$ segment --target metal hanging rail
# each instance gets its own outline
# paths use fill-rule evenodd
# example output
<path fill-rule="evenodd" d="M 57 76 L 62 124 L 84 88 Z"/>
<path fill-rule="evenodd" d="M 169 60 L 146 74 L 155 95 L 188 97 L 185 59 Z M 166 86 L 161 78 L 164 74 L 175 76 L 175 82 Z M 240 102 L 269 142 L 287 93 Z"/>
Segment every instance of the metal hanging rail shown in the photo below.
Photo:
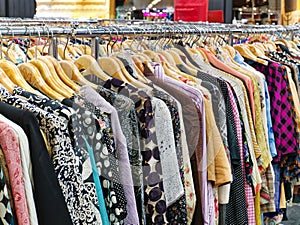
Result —
<path fill-rule="evenodd" d="M 100 26 L 96 23 L 85 26 L 79 26 L 75 27 L 69 26 L 44 25 L 30 26 L 23 26 L 25 25 L 18 26 L 19 20 L 13 25 L 1 26 L 1 18 L 0 20 L 0 36 L 4 38 L 16 36 L 21 37 L 40 37 L 42 36 L 59 37 L 70 35 L 80 37 L 92 37 L 90 38 L 98 37 L 102 35 L 146 35 L 157 35 L 161 35 L 166 37 L 170 37 L 173 35 L 194 35 L 217 34 L 260 34 L 267 33 L 271 34 L 278 33 L 296 33 L 300 31 L 300 26 L 295 25 L 291 26 L 260 26 L 219 24 L 207 23 L 183 23 L 185 22 L 177 23 L 148 23 L 144 24 L 140 23 L 134 24 L 116 24 L 104 26 Z"/>

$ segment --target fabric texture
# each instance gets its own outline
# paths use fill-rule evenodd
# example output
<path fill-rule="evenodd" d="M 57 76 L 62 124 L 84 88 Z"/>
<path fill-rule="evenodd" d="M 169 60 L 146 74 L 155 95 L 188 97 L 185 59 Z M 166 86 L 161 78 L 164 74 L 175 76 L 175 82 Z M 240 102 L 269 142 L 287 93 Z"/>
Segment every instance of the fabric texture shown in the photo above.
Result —
<path fill-rule="evenodd" d="M 3 101 L 20 108 L 28 110 L 34 113 L 38 119 L 40 127 L 47 135 L 52 150 L 53 156 L 52 161 L 63 193 L 72 219 L 74 224 L 78 224 L 82 221 L 89 221 L 96 224 L 98 223 L 100 216 L 99 210 L 97 209 L 98 201 L 95 194 L 91 194 L 96 191 L 90 186 L 84 187 L 82 180 L 82 175 L 80 175 L 80 167 L 75 163 L 76 159 L 74 151 L 72 148 L 71 142 L 66 124 L 67 122 L 52 114 L 48 113 L 29 103 L 23 101 L 15 97 L 10 96 L 8 92 L 1 88 L 0 99 Z M 65 140 L 61 143 L 59 140 Z M 97 201 L 97 205 L 93 204 Z M 80 217 L 79 215 L 85 215 Z"/>
<path fill-rule="evenodd" d="M 8 194 L 8 186 L 7 188 L 5 177 L 1 166 L 0 169 L 0 197 L 0 219 L 2 224 L 5 225 L 13 225 L 14 223 L 14 216 L 12 212 L 10 201 L 10 198 Z M 1 148 L 0 150 L 2 151 Z"/>
<path fill-rule="evenodd" d="M 125 224 L 138 224 L 138 215 L 136 206 L 136 202 L 133 187 L 133 182 L 131 174 L 131 170 L 129 160 L 127 149 L 127 144 L 126 139 L 122 131 L 118 115 L 116 109 L 111 105 L 94 90 L 89 86 L 83 86 L 80 90 L 81 95 L 85 96 L 86 100 L 92 103 L 102 111 L 110 114 L 111 121 L 112 125 L 112 130 L 114 134 L 114 137 L 116 149 L 116 153 L 119 161 L 120 169 L 120 180 L 124 188 L 125 195 L 127 200 L 127 211 L 128 215 L 125 220 Z"/>
<path fill-rule="evenodd" d="M 28 208 L 26 198 L 22 169 L 20 151 L 18 139 L 13 129 L 4 122 L 0 120 L 0 145 L 3 151 L 8 168 L 9 176 L 14 179 L 10 179 L 11 183 L 12 192 L 14 200 L 14 204 L 18 221 L 25 225 L 30 223 Z"/>
<path fill-rule="evenodd" d="M 0 101 L 0 113 L 17 124 L 22 127 L 28 138 L 33 172 L 33 180 L 35 188 L 33 193 L 36 205 L 37 213 L 39 224 L 51 225 L 55 224 L 59 225 L 70 225 L 72 224 L 70 216 L 60 187 L 58 181 L 53 165 L 50 158 L 36 118 L 33 113 L 14 107 Z"/>

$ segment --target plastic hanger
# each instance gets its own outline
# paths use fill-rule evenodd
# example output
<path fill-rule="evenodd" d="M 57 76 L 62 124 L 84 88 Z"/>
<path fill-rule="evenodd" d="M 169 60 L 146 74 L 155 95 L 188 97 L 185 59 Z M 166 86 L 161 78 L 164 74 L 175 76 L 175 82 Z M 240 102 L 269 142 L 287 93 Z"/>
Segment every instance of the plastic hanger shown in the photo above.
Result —
<path fill-rule="evenodd" d="M 48 85 L 43 78 L 39 71 L 35 66 L 30 63 L 23 63 L 19 65 L 18 66 L 18 67 L 26 81 L 39 90 L 51 98 L 54 99 L 61 101 L 65 98 L 64 96 L 60 94 L 55 91 L 50 87 Z"/>
<path fill-rule="evenodd" d="M 79 71 L 84 70 L 84 74 L 93 74 L 105 81 L 109 79 L 111 79 L 111 77 L 106 74 L 100 67 L 96 59 L 89 55 L 85 55 L 81 56 L 77 59 L 74 62 L 77 67 L 78 67 Z"/>
<path fill-rule="evenodd" d="M 85 79 L 83 75 L 80 72 L 76 65 L 71 61 L 63 60 L 59 62 L 60 65 L 67 77 L 68 77 L 77 83 L 83 86 L 84 85 L 89 85 L 93 87 L 95 89 L 97 89 L 98 86 L 91 82 Z"/>

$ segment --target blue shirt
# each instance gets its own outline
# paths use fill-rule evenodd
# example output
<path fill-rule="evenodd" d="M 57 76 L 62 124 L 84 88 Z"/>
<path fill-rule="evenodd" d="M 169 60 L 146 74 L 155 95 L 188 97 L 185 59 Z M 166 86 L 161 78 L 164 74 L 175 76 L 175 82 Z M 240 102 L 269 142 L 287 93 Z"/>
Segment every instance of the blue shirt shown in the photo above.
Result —
<path fill-rule="evenodd" d="M 276 151 L 274 132 L 272 126 L 271 112 L 270 109 L 270 98 L 267 83 L 265 79 L 262 80 L 264 80 L 265 98 L 266 111 L 268 134 L 268 139 L 271 156 L 274 157 L 277 155 L 277 149 Z M 234 57 L 235 62 L 236 62 L 241 65 L 242 65 L 247 68 L 251 69 L 255 69 L 248 64 L 244 62 L 244 58 L 241 56 L 239 52 L 236 52 L 236 54 Z"/>

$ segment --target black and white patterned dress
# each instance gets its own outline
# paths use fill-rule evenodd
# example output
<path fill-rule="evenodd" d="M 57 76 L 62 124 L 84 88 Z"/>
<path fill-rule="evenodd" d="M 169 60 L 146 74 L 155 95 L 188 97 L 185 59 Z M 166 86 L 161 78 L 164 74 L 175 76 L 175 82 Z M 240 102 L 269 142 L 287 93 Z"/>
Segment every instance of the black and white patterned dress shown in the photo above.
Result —
<path fill-rule="evenodd" d="M 56 174 L 70 214 L 73 224 L 93 224 L 97 225 L 101 224 L 100 213 L 98 207 L 98 200 L 96 195 L 95 186 L 93 183 L 84 183 L 84 175 L 82 172 L 82 168 L 80 165 L 80 161 L 76 155 L 72 145 L 68 128 L 68 122 L 65 118 L 59 117 L 51 113 L 45 111 L 27 102 L 16 97 L 11 96 L 7 90 L 0 88 L 0 99 L 4 102 L 19 108 L 27 110 L 34 113 L 39 123 L 41 129 L 46 135 L 52 151 L 52 160 Z M 97 205 L 93 204 L 97 201 Z"/>

